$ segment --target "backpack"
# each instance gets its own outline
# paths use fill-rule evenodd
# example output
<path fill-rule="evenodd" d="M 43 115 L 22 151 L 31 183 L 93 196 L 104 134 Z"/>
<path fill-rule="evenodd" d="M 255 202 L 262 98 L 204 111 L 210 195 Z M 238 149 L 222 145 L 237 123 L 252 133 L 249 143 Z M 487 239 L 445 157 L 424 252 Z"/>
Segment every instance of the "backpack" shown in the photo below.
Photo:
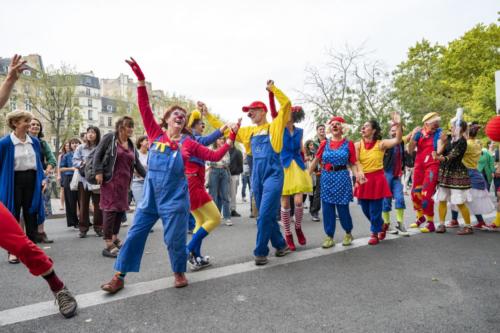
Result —
<path fill-rule="evenodd" d="M 94 167 L 94 156 L 96 149 L 94 149 L 85 159 L 83 165 L 79 168 L 79 172 L 81 176 L 85 178 L 89 183 L 93 184 L 97 184 L 96 177 L 96 175 Z"/>

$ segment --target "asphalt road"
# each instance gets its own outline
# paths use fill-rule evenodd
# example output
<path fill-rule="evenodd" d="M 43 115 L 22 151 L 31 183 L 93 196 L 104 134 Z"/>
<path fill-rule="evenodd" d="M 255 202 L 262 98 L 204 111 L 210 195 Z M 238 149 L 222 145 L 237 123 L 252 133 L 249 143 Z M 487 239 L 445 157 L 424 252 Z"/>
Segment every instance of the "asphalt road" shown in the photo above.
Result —
<path fill-rule="evenodd" d="M 87 302 L 75 318 L 66 321 L 57 313 L 30 320 L 19 319 L 16 323 L 0 327 L 0 332 L 233 332 L 341 332 L 500 332 L 500 233 L 478 231 L 472 236 L 455 236 L 455 229 L 443 235 L 413 235 L 409 238 L 397 238 L 385 241 L 376 247 L 365 246 L 370 226 L 355 203 L 351 208 L 357 241 L 352 249 L 341 251 L 342 229 L 337 225 L 336 248 L 328 250 L 318 249 L 324 236 L 321 223 L 311 222 L 307 213 L 303 228 L 309 243 L 283 259 L 273 258 L 270 266 L 262 269 L 251 264 L 255 235 L 255 220 L 248 218 L 248 204 L 239 204 L 243 217 L 233 219 L 234 226 L 220 226 L 204 243 L 204 252 L 215 258 L 213 267 L 205 271 L 190 274 L 191 286 L 180 290 L 171 288 L 172 280 L 168 258 L 162 239 L 161 224 L 157 223 L 149 237 L 140 273 L 127 275 L 126 292 L 133 291 L 137 293 L 123 299 L 103 298 L 98 287 L 112 277 L 113 260 L 101 256 L 103 241 L 89 233 L 89 238 L 78 239 L 78 232 L 66 228 L 64 219 L 55 219 L 47 222 L 46 231 L 57 241 L 45 249 L 56 263 L 56 270 L 75 295 L 95 295 L 95 304 Z M 9 265 L 5 259 L 0 264 L 0 320 L 9 310 L 24 306 L 36 312 L 36 305 L 53 299 L 43 279 L 33 278 L 22 265 Z M 409 212 L 406 217 L 407 225 L 415 217 Z"/>

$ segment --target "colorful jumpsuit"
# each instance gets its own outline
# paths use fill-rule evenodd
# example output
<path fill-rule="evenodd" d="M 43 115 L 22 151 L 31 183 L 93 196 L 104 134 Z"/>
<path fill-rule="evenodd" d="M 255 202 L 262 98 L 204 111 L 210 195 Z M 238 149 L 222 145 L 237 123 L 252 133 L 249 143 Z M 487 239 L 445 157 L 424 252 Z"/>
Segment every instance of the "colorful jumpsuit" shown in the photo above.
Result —
<path fill-rule="evenodd" d="M 354 147 L 351 141 L 345 140 L 340 141 L 340 145 L 336 148 L 331 147 L 331 141 L 327 138 L 321 145 L 316 156 L 321 161 L 322 167 L 322 175 L 320 179 L 321 187 L 321 201 L 323 209 L 323 222 L 325 234 L 329 237 L 333 238 L 335 233 L 336 225 L 336 213 L 338 213 L 341 225 L 346 233 L 350 234 L 353 228 L 352 220 L 349 209 L 349 203 L 353 200 L 352 183 L 347 164 L 356 164 L 356 156 Z"/>
<path fill-rule="evenodd" d="M 425 221 L 424 214 L 429 222 L 433 222 L 434 218 L 434 203 L 433 196 L 436 190 L 438 178 L 439 164 L 439 160 L 432 158 L 432 152 L 437 150 L 437 142 L 441 134 L 441 128 L 434 133 L 427 133 L 425 129 L 415 135 L 416 147 L 416 154 L 414 167 L 412 191 L 412 198 L 418 221 L 417 224 L 419 225 Z"/>
<path fill-rule="evenodd" d="M 143 200 L 138 205 L 132 226 L 129 230 L 123 246 L 115 263 L 115 270 L 122 273 L 133 272 L 138 272 L 147 237 L 150 230 L 158 219 L 162 219 L 164 230 L 164 240 L 168 249 L 172 271 L 176 273 L 186 272 L 187 255 L 186 250 L 187 224 L 190 208 L 188 186 L 184 170 L 184 164 L 192 155 L 208 160 L 219 160 L 228 150 L 230 146 L 226 144 L 217 151 L 213 151 L 186 137 L 181 140 L 182 148 L 177 150 L 176 144 L 171 142 L 155 120 L 149 102 L 146 87 L 140 86 L 138 90 L 138 99 L 139 107 L 148 138 L 152 144 L 148 158 L 148 170 L 145 181 Z"/>

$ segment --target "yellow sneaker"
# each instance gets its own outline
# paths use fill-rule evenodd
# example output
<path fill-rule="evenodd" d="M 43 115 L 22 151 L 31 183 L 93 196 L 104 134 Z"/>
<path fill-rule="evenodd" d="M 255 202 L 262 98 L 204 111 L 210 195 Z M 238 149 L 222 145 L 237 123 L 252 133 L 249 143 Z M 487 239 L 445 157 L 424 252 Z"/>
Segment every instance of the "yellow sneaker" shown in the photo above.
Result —
<path fill-rule="evenodd" d="M 342 245 L 345 246 L 349 246 L 351 245 L 353 240 L 353 236 L 350 234 L 346 234 L 343 239 Z"/>
<path fill-rule="evenodd" d="M 325 249 L 333 247 L 335 244 L 335 243 L 332 237 L 328 237 L 328 235 L 323 242 L 322 247 L 323 248 Z"/>

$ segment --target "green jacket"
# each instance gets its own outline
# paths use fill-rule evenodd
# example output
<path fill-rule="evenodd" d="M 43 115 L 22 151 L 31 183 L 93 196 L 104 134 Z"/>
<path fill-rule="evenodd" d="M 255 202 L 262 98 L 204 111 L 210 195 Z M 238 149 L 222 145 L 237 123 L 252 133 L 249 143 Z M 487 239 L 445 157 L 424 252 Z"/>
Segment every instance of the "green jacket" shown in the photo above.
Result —
<path fill-rule="evenodd" d="M 42 163 L 44 170 L 46 169 L 48 165 L 52 165 L 53 168 L 55 168 L 57 164 L 54 154 L 53 154 L 49 145 L 45 140 L 41 139 L 40 140 L 40 141 L 42 149 Z"/>
<path fill-rule="evenodd" d="M 491 183 L 492 179 L 492 175 L 495 171 L 494 159 L 492 155 L 490 154 L 486 148 L 483 148 L 481 154 L 478 164 L 478 170 L 486 175 L 488 183 Z"/>

